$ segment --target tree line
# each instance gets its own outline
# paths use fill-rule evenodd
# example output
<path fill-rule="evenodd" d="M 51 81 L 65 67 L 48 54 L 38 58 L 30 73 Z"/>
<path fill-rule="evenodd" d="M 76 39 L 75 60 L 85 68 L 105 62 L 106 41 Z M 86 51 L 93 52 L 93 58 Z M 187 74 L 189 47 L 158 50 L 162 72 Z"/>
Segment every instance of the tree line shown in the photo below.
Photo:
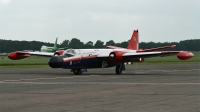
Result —
<path fill-rule="evenodd" d="M 36 51 L 40 51 L 40 49 L 42 45 L 54 47 L 54 43 L 50 43 L 37 41 L 26 41 L 8 40 L 0 39 L 0 53 L 7 53 L 15 51 L 31 50 Z M 64 40 L 62 43 L 58 44 L 58 47 L 61 48 L 66 48 L 81 49 L 85 49 L 100 48 L 104 48 L 109 45 L 121 47 L 126 48 L 129 42 L 129 41 L 130 40 L 119 43 L 116 43 L 112 40 L 105 42 L 107 43 L 102 42 L 104 41 L 98 40 L 94 43 L 92 41 L 88 41 L 87 43 L 82 42 L 78 39 L 76 38 L 74 38 L 70 40 Z M 179 42 L 140 42 L 139 44 L 139 48 L 142 49 L 146 49 L 159 47 L 164 46 L 172 45 L 176 45 L 176 47 L 172 49 L 164 49 L 167 50 L 179 50 L 196 51 L 200 51 L 200 39 L 192 39 L 188 40 L 184 40 Z"/>

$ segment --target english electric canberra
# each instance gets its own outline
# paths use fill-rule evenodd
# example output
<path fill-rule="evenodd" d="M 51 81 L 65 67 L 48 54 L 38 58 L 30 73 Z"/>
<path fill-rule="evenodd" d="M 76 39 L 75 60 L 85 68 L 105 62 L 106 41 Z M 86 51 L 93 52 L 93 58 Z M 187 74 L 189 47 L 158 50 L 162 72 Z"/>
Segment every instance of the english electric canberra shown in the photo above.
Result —
<path fill-rule="evenodd" d="M 194 56 L 193 52 L 187 51 L 155 51 L 166 48 L 172 48 L 176 46 L 174 45 L 148 49 L 139 49 L 139 39 L 138 30 L 134 30 L 130 41 L 127 47 L 128 48 L 124 48 L 113 46 L 108 46 L 104 49 L 71 49 L 56 51 L 55 53 L 37 52 L 30 52 L 18 51 L 7 54 L 9 58 L 15 60 L 26 58 L 30 56 L 30 55 L 45 56 L 50 57 L 48 63 L 51 68 L 56 68 L 71 69 L 72 72 L 77 75 L 81 74 L 86 71 L 91 68 L 101 68 L 116 67 L 115 70 L 116 74 L 121 74 L 124 69 L 125 71 L 125 63 L 128 62 L 142 62 L 146 58 L 154 57 L 158 56 L 165 57 L 163 56 L 177 55 L 178 59 L 184 60 L 188 59 Z"/>

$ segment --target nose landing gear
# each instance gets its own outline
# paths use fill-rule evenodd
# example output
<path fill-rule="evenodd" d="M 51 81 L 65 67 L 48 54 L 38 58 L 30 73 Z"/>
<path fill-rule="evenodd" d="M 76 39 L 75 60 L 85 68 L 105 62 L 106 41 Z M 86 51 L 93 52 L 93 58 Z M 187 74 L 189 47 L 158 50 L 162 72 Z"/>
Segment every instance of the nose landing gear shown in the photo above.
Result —
<path fill-rule="evenodd" d="M 87 69 L 79 69 L 81 68 L 77 69 L 78 68 L 74 69 L 71 69 L 71 73 L 72 72 L 76 75 L 81 75 L 82 73 L 83 72 L 87 72 Z"/>
<path fill-rule="evenodd" d="M 74 69 L 73 71 L 75 75 L 81 75 L 82 73 L 81 69 Z"/>

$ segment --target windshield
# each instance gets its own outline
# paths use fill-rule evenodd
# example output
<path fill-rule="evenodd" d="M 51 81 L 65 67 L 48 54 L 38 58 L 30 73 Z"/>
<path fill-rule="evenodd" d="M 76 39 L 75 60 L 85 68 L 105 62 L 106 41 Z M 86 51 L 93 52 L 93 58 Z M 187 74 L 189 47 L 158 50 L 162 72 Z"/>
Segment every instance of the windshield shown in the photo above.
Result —
<path fill-rule="evenodd" d="M 65 55 L 69 57 L 76 55 L 76 53 L 74 49 L 67 49 L 69 50 L 65 50 L 64 55 Z"/>

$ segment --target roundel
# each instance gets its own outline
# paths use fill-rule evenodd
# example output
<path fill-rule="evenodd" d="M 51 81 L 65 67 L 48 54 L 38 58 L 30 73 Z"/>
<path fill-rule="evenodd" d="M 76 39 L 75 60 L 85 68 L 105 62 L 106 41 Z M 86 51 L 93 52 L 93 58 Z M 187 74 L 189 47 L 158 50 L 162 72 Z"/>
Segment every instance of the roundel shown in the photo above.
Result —
<path fill-rule="evenodd" d="M 134 38 L 134 41 L 136 41 L 136 35 Z"/>

